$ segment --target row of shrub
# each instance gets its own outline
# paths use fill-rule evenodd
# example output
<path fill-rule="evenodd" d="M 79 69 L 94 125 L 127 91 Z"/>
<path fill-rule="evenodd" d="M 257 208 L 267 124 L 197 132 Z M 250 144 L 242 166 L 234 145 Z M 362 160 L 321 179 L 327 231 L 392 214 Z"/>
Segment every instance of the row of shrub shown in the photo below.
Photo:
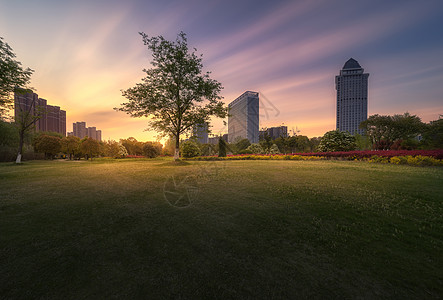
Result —
<path fill-rule="evenodd" d="M 443 166 L 443 150 L 431 150 L 409 151 L 405 150 L 397 151 L 392 150 L 390 151 L 361 151 L 339 152 L 306 153 L 302 153 L 285 155 L 252 155 L 248 154 L 242 155 L 229 155 L 225 157 L 209 156 L 203 156 L 191 158 L 187 158 L 190 160 L 209 161 L 218 160 L 306 160 L 326 160 L 330 159 L 353 160 L 358 160 L 370 162 L 425 166 Z"/>
<path fill-rule="evenodd" d="M 361 160 L 365 158 L 370 158 L 375 155 L 381 157 L 385 157 L 390 158 L 396 156 L 425 156 L 432 157 L 436 159 L 443 159 L 443 148 L 438 150 L 379 150 L 373 151 L 369 150 L 365 151 L 327 152 L 308 152 L 302 153 L 280 154 L 276 154 L 270 155 L 273 156 L 285 156 L 289 155 L 292 156 L 296 155 L 301 156 L 311 156 L 329 158 L 341 158 L 349 160 L 353 160 L 356 159 Z M 251 154 L 240 154 L 236 155 L 228 155 L 228 157 L 236 157 L 251 156 Z M 270 156 L 269 154 L 254 154 L 254 156 Z"/>
<path fill-rule="evenodd" d="M 369 158 L 375 155 L 381 157 L 385 157 L 389 158 L 397 156 L 423 156 L 432 157 L 436 159 L 443 159 L 443 148 L 438 150 L 381 150 L 373 151 L 369 150 L 365 151 L 357 151 L 335 152 L 322 152 L 300 153 L 293 153 L 298 155 L 315 156 L 319 156 L 331 158 L 338 158 L 359 159 Z"/>
<path fill-rule="evenodd" d="M 315 156 L 289 155 L 277 155 L 255 154 L 246 154 L 244 155 L 229 155 L 225 157 L 211 156 L 204 156 L 189 158 L 186 159 L 189 160 L 210 161 L 219 160 L 322 160 L 326 159 L 325 157 Z"/>
<path fill-rule="evenodd" d="M 364 158 L 363 160 L 370 162 L 383 163 L 388 163 L 400 165 L 400 164 L 404 165 L 423 166 L 443 166 L 443 160 L 439 159 L 429 156 L 424 156 L 420 155 L 414 156 L 409 155 L 405 156 L 397 156 L 389 157 L 377 156 L 375 155 L 370 158 Z"/>

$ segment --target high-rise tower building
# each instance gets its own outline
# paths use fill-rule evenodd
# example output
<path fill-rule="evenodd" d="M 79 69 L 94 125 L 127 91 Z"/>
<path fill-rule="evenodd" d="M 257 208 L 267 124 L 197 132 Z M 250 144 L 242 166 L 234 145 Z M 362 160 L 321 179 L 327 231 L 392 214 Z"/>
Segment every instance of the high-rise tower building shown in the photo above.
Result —
<path fill-rule="evenodd" d="M 229 104 L 228 131 L 228 140 L 230 144 L 240 137 L 241 139 L 247 138 L 252 143 L 259 143 L 259 93 L 250 91 L 247 91 Z"/>
<path fill-rule="evenodd" d="M 342 131 L 346 131 L 352 134 L 358 133 L 363 134 L 365 130 L 359 129 L 359 124 L 363 121 L 367 119 L 368 95 L 368 80 L 369 74 L 364 72 L 364 70 L 356 60 L 351 57 L 345 64 L 339 75 L 335 77 L 337 96 L 337 104 L 336 129 Z"/>

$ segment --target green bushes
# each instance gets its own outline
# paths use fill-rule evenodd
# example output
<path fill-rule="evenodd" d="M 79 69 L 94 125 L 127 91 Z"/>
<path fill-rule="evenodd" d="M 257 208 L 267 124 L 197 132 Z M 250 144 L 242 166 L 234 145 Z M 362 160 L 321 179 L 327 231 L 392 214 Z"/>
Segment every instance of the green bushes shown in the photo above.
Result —
<path fill-rule="evenodd" d="M 157 142 L 145 142 L 143 146 L 143 155 L 148 158 L 154 158 L 159 156 L 160 154 L 161 156 L 162 148 L 162 144 L 161 144 Z"/>
<path fill-rule="evenodd" d="M 405 156 L 383 157 L 375 155 L 370 158 L 365 160 L 371 163 L 389 163 L 399 165 L 423 166 L 443 166 L 443 161 L 429 156 L 421 156 L 423 155 L 411 156 L 412 155 Z"/>
<path fill-rule="evenodd" d="M 249 150 L 251 153 L 256 154 L 263 154 L 264 152 L 264 151 L 261 145 L 259 144 L 252 144 L 246 149 Z"/>
<path fill-rule="evenodd" d="M 57 136 L 53 136 L 45 134 L 41 134 L 36 137 L 35 142 L 34 140 L 35 145 L 34 147 L 36 152 L 43 153 L 45 154 L 45 158 L 48 158 L 53 159 L 55 155 L 57 155 L 61 150 L 62 146 L 61 142 L 61 138 Z"/>
<path fill-rule="evenodd" d="M 190 140 L 189 140 L 181 144 L 181 153 L 184 158 L 189 158 L 196 157 L 201 155 L 201 151 L 198 145 L 194 141 Z"/>
<path fill-rule="evenodd" d="M 400 165 L 423 166 L 443 166 L 443 160 L 438 159 L 430 156 L 426 156 L 418 155 L 414 156 L 410 155 L 406 156 L 395 156 L 391 157 L 374 155 L 368 158 L 354 158 L 354 159 L 338 157 L 331 159 L 363 161 L 371 163 L 395 164 Z M 221 160 L 293 160 L 302 161 L 323 160 L 330 159 L 332 157 L 320 156 L 296 155 L 256 155 L 247 154 L 243 155 L 239 155 L 223 157 L 207 156 L 191 158 L 194 160 L 206 161 Z"/>
<path fill-rule="evenodd" d="M 333 130 L 325 133 L 320 142 L 318 149 L 320 152 L 343 151 L 350 151 L 355 150 L 357 146 L 355 137 L 347 132 L 342 132 L 338 130 Z"/>

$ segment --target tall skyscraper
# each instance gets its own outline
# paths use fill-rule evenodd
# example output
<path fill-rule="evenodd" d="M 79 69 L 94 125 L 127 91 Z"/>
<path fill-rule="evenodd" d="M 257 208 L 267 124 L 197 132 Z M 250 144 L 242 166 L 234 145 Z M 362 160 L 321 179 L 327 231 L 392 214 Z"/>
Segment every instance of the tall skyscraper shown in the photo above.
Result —
<path fill-rule="evenodd" d="M 359 124 L 363 121 L 367 119 L 368 95 L 368 80 L 369 74 L 364 72 L 364 70 L 356 60 L 351 57 L 345 64 L 339 75 L 335 77 L 337 96 L 337 104 L 336 129 L 342 131 L 346 131 L 352 134 L 358 133 L 363 134 L 365 130 L 359 129 Z"/>
<path fill-rule="evenodd" d="M 17 120 L 23 117 L 23 113 L 27 112 L 34 115 L 41 114 L 40 118 L 35 122 L 35 131 L 50 131 L 59 133 L 66 137 L 66 111 L 62 110 L 57 106 L 48 105 L 46 100 L 38 97 L 38 94 L 34 93 L 30 90 L 25 93 L 15 93 L 14 97 L 15 99 L 15 107 L 14 111 L 16 120 Z"/>
<path fill-rule="evenodd" d="M 240 96 L 229 104 L 228 131 L 228 140 L 230 144 L 239 138 L 247 138 L 252 143 L 259 143 L 259 93 L 250 91 L 246 91 Z"/>

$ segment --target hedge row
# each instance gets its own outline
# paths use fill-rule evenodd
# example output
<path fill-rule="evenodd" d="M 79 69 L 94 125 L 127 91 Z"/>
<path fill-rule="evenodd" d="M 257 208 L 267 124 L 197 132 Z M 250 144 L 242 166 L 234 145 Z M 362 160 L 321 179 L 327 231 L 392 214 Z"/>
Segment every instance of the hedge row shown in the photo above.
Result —
<path fill-rule="evenodd" d="M 425 166 L 443 166 L 443 150 L 439 150 L 399 151 L 361 151 L 339 152 L 300 153 L 287 155 L 253 155 L 249 154 L 239 155 L 228 155 L 227 157 L 205 156 L 190 158 L 188 160 L 210 161 L 217 160 L 323 160 L 332 159 L 355 160 L 360 160 L 370 162 L 384 163 L 401 164 Z"/>

